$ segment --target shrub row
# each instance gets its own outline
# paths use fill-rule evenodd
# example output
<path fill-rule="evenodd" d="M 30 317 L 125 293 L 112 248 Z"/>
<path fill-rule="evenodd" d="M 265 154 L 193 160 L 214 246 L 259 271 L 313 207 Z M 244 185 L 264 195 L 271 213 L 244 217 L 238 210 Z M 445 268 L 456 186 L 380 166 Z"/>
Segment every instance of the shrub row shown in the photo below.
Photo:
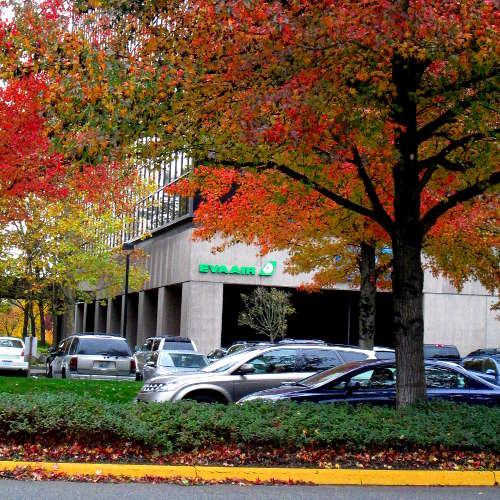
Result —
<path fill-rule="evenodd" d="M 399 449 L 441 446 L 445 448 L 500 453 L 500 408 L 492 408 L 441 403 L 426 404 L 398 411 L 394 409 L 381 407 L 354 407 L 347 405 L 326 405 L 283 403 L 274 404 L 255 402 L 242 405 L 212 405 L 189 402 L 157 404 L 110 403 L 68 394 L 43 394 L 21 395 L 0 394 L 0 433 L 10 442 L 64 443 L 73 442 L 96 445 L 121 441 L 166 452 L 177 451 L 189 451 L 218 444 L 230 444 L 240 446 L 267 446 L 283 448 L 291 451 L 304 447 L 362 449 L 366 447 L 379 447 Z"/>

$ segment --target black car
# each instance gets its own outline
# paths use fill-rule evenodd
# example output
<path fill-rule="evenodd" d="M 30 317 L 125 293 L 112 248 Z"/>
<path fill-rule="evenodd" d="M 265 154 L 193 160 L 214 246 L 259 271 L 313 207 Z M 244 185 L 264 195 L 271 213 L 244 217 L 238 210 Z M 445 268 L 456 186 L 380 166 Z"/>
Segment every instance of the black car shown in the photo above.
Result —
<path fill-rule="evenodd" d="M 242 402 L 253 400 L 265 400 L 269 401 L 290 400 L 301 402 L 307 401 L 321 403 L 347 402 L 353 404 L 389 405 L 396 406 L 396 362 L 375 360 L 348 363 L 321 372 L 304 379 L 299 382 L 252 394 L 240 400 Z M 439 399 L 472 404 L 483 404 L 492 406 L 500 404 L 500 388 L 452 363 L 436 361 L 425 361 L 425 368 L 427 383 L 427 396 L 428 400 Z"/>

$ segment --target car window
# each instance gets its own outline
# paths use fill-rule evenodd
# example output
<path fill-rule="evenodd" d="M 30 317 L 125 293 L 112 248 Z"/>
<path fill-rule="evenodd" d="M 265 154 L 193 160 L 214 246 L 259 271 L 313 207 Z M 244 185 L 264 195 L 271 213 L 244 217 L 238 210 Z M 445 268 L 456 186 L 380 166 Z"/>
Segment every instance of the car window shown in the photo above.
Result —
<path fill-rule="evenodd" d="M 434 366 L 426 366 L 425 369 L 427 385 L 427 389 L 460 389 L 466 387 L 466 380 L 463 375 L 453 370 L 442 367 Z"/>
<path fill-rule="evenodd" d="M 165 341 L 162 348 L 164 350 L 176 350 L 195 351 L 191 342 L 183 342 L 169 341 Z"/>
<path fill-rule="evenodd" d="M 128 345 L 123 339 L 117 338 L 81 338 L 79 342 L 78 354 L 85 355 L 102 355 L 126 357 L 131 355 Z"/>
<path fill-rule="evenodd" d="M 153 346 L 153 343 L 154 339 L 148 339 L 145 344 L 145 351 L 151 351 Z"/>
<path fill-rule="evenodd" d="M 454 346 L 443 346 L 438 344 L 436 345 L 424 345 L 424 358 L 427 359 L 439 358 L 440 359 L 452 359 L 450 360 L 460 359 L 458 349 Z"/>
<path fill-rule="evenodd" d="M 3 338 L 5 339 L 0 339 L 0 347 L 20 348 L 23 348 L 23 344 L 21 340 L 13 339 L 7 339 Z"/>
<path fill-rule="evenodd" d="M 157 365 L 158 355 L 158 351 L 154 353 L 150 356 L 149 362 L 152 362 L 155 366 L 159 366 Z"/>
<path fill-rule="evenodd" d="M 160 342 L 161 344 L 161 339 L 155 339 L 153 342 L 152 349 L 153 351 L 157 351 L 159 348 Z"/>
<path fill-rule="evenodd" d="M 64 354 L 67 354 L 72 340 L 73 340 L 73 338 L 69 338 L 64 341 L 63 349 L 62 350 Z"/>
<path fill-rule="evenodd" d="M 69 354 L 75 354 L 75 353 L 77 349 L 78 343 L 78 339 L 76 338 L 74 338 L 69 349 Z"/>
<path fill-rule="evenodd" d="M 366 390 L 395 389 L 396 385 L 396 371 L 395 367 L 376 367 L 376 368 L 363 371 L 350 378 L 351 383 L 356 384 L 358 390 Z M 346 379 L 339 383 L 332 386 L 332 389 L 345 389 L 347 383 L 350 379 Z"/>
<path fill-rule="evenodd" d="M 473 358 L 474 359 L 469 359 L 464 361 L 463 364 L 464 368 L 468 370 L 476 371 L 481 372 L 483 371 L 483 360 L 480 358 L 475 359 Z"/>
<path fill-rule="evenodd" d="M 345 362 L 360 361 L 367 359 L 368 357 L 365 353 L 361 352 L 352 351 L 344 350 L 339 350 L 338 352 Z"/>
<path fill-rule="evenodd" d="M 288 373 L 296 371 L 296 361 L 298 353 L 298 349 L 278 349 L 276 350 L 268 351 L 258 356 L 247 362 L 256 368 L 254 374 L 261 374 Z"/>
<path fill-rule="evenodd" d="M 333 349 L 302 349 L 302 364 L 298 367 L 300 372 L 315 372 L 331 368 L 339 365 L 343 363 L 342 359 L 338 355 Z"/>
<path fill-rule="evenodd" d="M 182 368 L 197 369 L 202 368 L 208 365 L 208 363 L 204 355 L 187 352 L 185 353 L 162 352 L 160 359 L 160 366 Z"/>

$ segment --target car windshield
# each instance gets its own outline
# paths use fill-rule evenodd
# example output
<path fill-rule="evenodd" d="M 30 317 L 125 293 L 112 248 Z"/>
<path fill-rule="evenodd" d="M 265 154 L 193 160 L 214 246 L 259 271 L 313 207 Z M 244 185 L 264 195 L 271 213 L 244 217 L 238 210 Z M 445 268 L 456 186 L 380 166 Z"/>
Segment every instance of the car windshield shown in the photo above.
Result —
<path fill-rule="evenodd" d="M 222 372 L 227 370 L 237 363 L 242 362 L 246 360 L 248 356 L 248 351 L 238 353 L 228 356 L 216 361 L 210 365 L 202 369 L 202 371 L 209 372 Z"/>
<path fill-rule="evenodd" d="M 442 359 L 446 358 L 451 359 L 459 359 L 459 353 L 456 347 L 452 346 L 427 345 L 426 345 L 424 347 L 424 358 L 427 359 L 438 358 Z"/>
<path fill-rule="evenodd" d="M 356 368 L 360 367 L 365 366 L 366 363 L 360 362 L 353 362 L 349 363 L 343 364 L 333 368 L 329 369 L 313 375 L 302 380 L 300 382 L 301 385 L 305 385 L 311 387 L 324 384 L 329 383 L 341 377 Z"/>
<path fill-rule="evenodd" d="M 163 350 L 174 350 L 191 351 L 195 351 L 191 342 L 166 341 L 165 341 L 163 345 Z"/>
<path fill-rule="evenodd" d="M 129 347 L 125 340 L 117 338 L 80 338 L 79 341 L 77 354 L 86 355 L 103 355 L 123 357 L 127 357 L 131 356 L 130 348 Z"/>
<path fill-rule="evenodd" d="M 159 358 L 159 365 L 163 367 L 189 368 L 200 369 L 208 365 L 208 362 L 206 358 L 203 354 L 187 353 L 162 352 Z"/>
<path fill-rule="evenodd" d="M 23 344 L 21 340 L 4 338 L 0 340 L 0 347 L 7 348 L 23 348 Z"/>

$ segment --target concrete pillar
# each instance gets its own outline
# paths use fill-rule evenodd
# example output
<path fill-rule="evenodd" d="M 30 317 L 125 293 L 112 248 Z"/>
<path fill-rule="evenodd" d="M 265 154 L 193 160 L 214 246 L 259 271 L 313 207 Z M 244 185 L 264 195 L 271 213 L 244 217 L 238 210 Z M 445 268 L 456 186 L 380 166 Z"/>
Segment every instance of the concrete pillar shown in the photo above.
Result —
<path fill-rule="evenodd" d="M 138 302 L 138 293 L 132 293 L 128 294 L 127 301 L 127 328 L 126 337 L 132 351 L 137 344 L 137 336 Z M 123 294 L 121 305 L 121 325 L 120 334 L 123 334 L 124 317 L 125 305 L 125 297 Z"/>
<path fill-rule="evenodd" d="M 87 330 L 87 323 L 88 309 L 88 305 L 89 304 L 85 303 L 83 305 L 83 317 L 82 332 L 86 332 Z"/>
<path fill-rule="evenodd" d="M 121 301 L 121 297 L 108 300 L 106 331 L 109 334 L 120 334 L 120 323 L 121 319 L 120 312 Z"/>
<path fill-rule="evenodd" d="M 162 287 L 158 289 L 158 299 L 157 318 L 156 335 L 180 335 L 181 304 L 182 300 L 182 289 L 179 287 Z"/>
<path fill-rule="evenodd" d="M 182 295 L 181 316 L 180 335 L 194 340 L 200 352 L 207 353 L 211 350 L 221 345 L 222 316 L 223 298 L 223 283 L 195 282 L 186 282 L 182 284 Z"/>
<path fill-rule="evenodd" d="M 156 324 L 157 320 L 156 316 L 157 310 L 157 299 L 156 290 L 146 291 L 139 292 L 137 323 L 137 344 L 141 345 L 147 337 L 156 336 Z"/>
<path fill-rule="evenodd" d="M 84 328 L 84 303 L 76 303 L 74 310 L 74 328 L 70 333 L 66 328 L 63 334 L 64 338 L 68 336 L 72 333 L 76 333 L 83 332 Z M 69 323 L 66 320 L 65 323 Z"/>
<path fill-rule="evenodd" d="M 103 333 L 106 332 L 107 314 L 107 303 L 102 305 L 101 301 L 97 300 L 95 301 L 94 324 L 94 331 Z"/>

